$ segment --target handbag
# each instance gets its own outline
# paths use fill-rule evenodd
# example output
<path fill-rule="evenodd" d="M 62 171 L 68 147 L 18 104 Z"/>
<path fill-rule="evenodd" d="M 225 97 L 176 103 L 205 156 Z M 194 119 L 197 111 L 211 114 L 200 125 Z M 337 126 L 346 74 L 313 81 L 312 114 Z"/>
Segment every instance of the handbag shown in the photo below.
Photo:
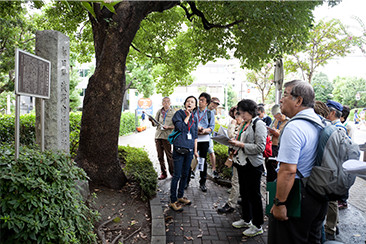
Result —
<path fill-rule="evenodd" d="M 226 166 L 229 168 L 232 167 L 234 154 L 234 151 L 231 151 L 229 155 L 224 164 Z"/>
<path fill-rule="evenodd" d="M 301 217 L 301 180 L 299 179 L 295 179 L 293 186 L 290 191 L 286 200 L 285 205 L 287 208 L 287 216 L 290 217 L 294 217 L 298 218 Z M 266 215 L 272 214 L 270 212 L 270 211 L 273 205 L 273 198 L 274 200 L 276 194 L 277 182 L 275 181 L 273 182 L 267 182 L 266 202 Z"/>
<path fill-rule="evenodd" d="M 267 134 L 265 149 L 263 155 L 263 156 L 267 158 L 271 156 L 272 156 L 272 143 L 271 139 Z"/>

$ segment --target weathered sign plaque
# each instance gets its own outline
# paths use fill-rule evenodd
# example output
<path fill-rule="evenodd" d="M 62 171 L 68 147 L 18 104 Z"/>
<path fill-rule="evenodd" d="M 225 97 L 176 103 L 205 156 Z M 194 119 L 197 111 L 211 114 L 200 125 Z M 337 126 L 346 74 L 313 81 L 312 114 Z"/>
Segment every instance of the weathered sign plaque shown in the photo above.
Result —
<path fill-rule="evenodd" d="M 51 62 L 37 56 L 21 50 L 17 48 L 16 53 L 16 67 L 15 93 L 18 95 L 23 95 L 36 97 L 40 98 L 49 99 L 50 97 L 50 91 L 51 69 Z"/>

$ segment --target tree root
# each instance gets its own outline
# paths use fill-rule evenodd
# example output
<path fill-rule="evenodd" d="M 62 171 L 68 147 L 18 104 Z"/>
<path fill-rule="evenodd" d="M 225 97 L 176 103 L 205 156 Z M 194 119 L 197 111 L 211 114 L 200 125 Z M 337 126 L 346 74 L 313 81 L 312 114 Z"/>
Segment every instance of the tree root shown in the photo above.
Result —
<path fill-rule="evenodd" d="M 131 234 L 125 238 L 122 238 L 122 243 L 130 238 L 134 235 L 141 230 L 142 227 L 141 227 L 135 231 Z M 122 236 L 122 233 L 120 233 L 111 243 L 111 244 L 115 244 Z"/>
<path fill-rule="evenodd" d="M 114 220 L 117 216 L 113 216 L 115 217 L 110 217 L 112 218 L 108 220 L 99 225 L 99 227 L 97 229 L 97 233 L 99 237 L 102 242 L 102 244 L 107 244 L 105 237 L 105 234 L 103 230 L 102 232 L 102 228 L 106 226 L 106 225 Z M 139 228 L 131 234 L 125 238 L 122 237 L 122 233 L 120 233 L 116 238 L 115 237 L 111 243 L 112 244 L 118 243 L 117 242 L 118 240 L 122 238 L 122 243 L 130 238 L 134 235 L 141 230 L 142 227 Z"/>

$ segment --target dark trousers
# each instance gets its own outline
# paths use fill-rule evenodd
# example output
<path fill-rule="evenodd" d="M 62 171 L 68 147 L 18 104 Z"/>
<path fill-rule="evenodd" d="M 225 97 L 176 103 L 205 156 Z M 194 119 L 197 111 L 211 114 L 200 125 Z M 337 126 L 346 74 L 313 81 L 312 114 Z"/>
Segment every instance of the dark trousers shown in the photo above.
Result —
<path fill-rule="evenodd" d="M 270 160 L 269 158 L 265 158 L 265 165 L 267 173 L 267 177 L 266 178 L 267 182 L 272 182 L 276 180 L 277 178 L 277 171 L 276 173 L 277 163 L 279 163 L 275 160 Z M 272 145 L 272 157 L 277 157 L 278 153 L 278 146 L 274 145 Z"/>
<path fill-rule="evenodd" d="M 261 177 L 264 170 L 263 164 L 255 168 L 247 159 L 247 163 L 244 167 L 236 164 L 233 165 L 237 168 L 239 179 L 239 189 L 242 200 L 241 202 L 242 212 L 242 219 L 246 222 L 252 221 L 255 226 L 259 228 L 263 224 L 264 220 L 262 200 L 261 191 L 260 193 Z"/>
<path fill-rule="evenodd" d="M 268 240 L 268 244 L 316 244 L 321 243 L 321 231 L 324 219 L 327 212 L 327 202 L 319 201 L 311 195 L 307 193 L 304 187 L 301 188 L 302 197 L 301 200 L 301 218 L 290 218 L 286 221 L 280 221 L 274 218 L 273 215 L 270 215 L 269 220 Z"/>
<path fill-rule="evenodd" d="M 199 157 L 204 158 L 204 170 L 202 171 L 200 171 L 200 179 L 199 183 L 202 185 L 205 185 L 207 178 L 207 164 L 206 159 L 208 151 L 209 146 L 209 142 L 208 141 L 206 142 L 198 142 L 197 145 L 197 152 L 198 150 Z M 189 185 L 190 179 L 190 177 L 188 177 L 187 185 Z"/>
<path fill-rule="evenodd" d="M 173 177 L 174 167 L 172 155 L 172 149 L 171 145 L 168 140 L 164 139 L 155 139 L 156 148 L 160 165 L 161 171 L 162 174 L 167 175 L 167 172 L 164 160 L 164 152 L 165 154 L 167 159 L 170 176 L 171 174 Z"/>
<path fill-rule="evenodd" d="M 173 156 L 175 168 L 171 183 L 170 195 L 170 199 L 172 203 L 176 202 L 178 198 L 182 198 L 184 195 L 184 187 L 186 186 L 186 182 L 190 177 L 189 172 L 190 174 L 190 169 L 191 163 L 193 156 L 193 151 L 188 152 L 190 153 L 184 154 L 180 154 L 174 150 L 173 152 Z M 178 193 L 177 190 L 177 186 L 178 188 Z"/>

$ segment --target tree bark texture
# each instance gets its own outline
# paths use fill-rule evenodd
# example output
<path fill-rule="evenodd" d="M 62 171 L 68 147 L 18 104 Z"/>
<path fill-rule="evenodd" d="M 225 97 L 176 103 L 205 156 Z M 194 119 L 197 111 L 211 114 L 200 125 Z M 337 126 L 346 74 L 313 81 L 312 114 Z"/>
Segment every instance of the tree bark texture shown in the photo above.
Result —
<path fill-rule="evenodd" d="M 115 6 L 116 13 L 113 14 L 105 8 L 101 10 L 98 4 L 94 3 L 94 10 L 96 14 L 96 19 L 90 15 L 93 30 L 95 51 L 96 55 L 96 67 L 95 72 L 89 80 L 84 99 L 83 106 L 78 154 L 76 158 L 78 165 L 84 169 L 89 177 L 92 185 L 102 185 L 114 189 L 119 189 L 124 186 L 127 181 L 126 177 L 123 172 L 118 157 L 118 141 L 121 113 L 125 87 L 125 65 L 130 46 L 143 18 L 153 11 L 163 11 L 179 3 L 180 2 L 134 2 L 124 1 Z"/>

